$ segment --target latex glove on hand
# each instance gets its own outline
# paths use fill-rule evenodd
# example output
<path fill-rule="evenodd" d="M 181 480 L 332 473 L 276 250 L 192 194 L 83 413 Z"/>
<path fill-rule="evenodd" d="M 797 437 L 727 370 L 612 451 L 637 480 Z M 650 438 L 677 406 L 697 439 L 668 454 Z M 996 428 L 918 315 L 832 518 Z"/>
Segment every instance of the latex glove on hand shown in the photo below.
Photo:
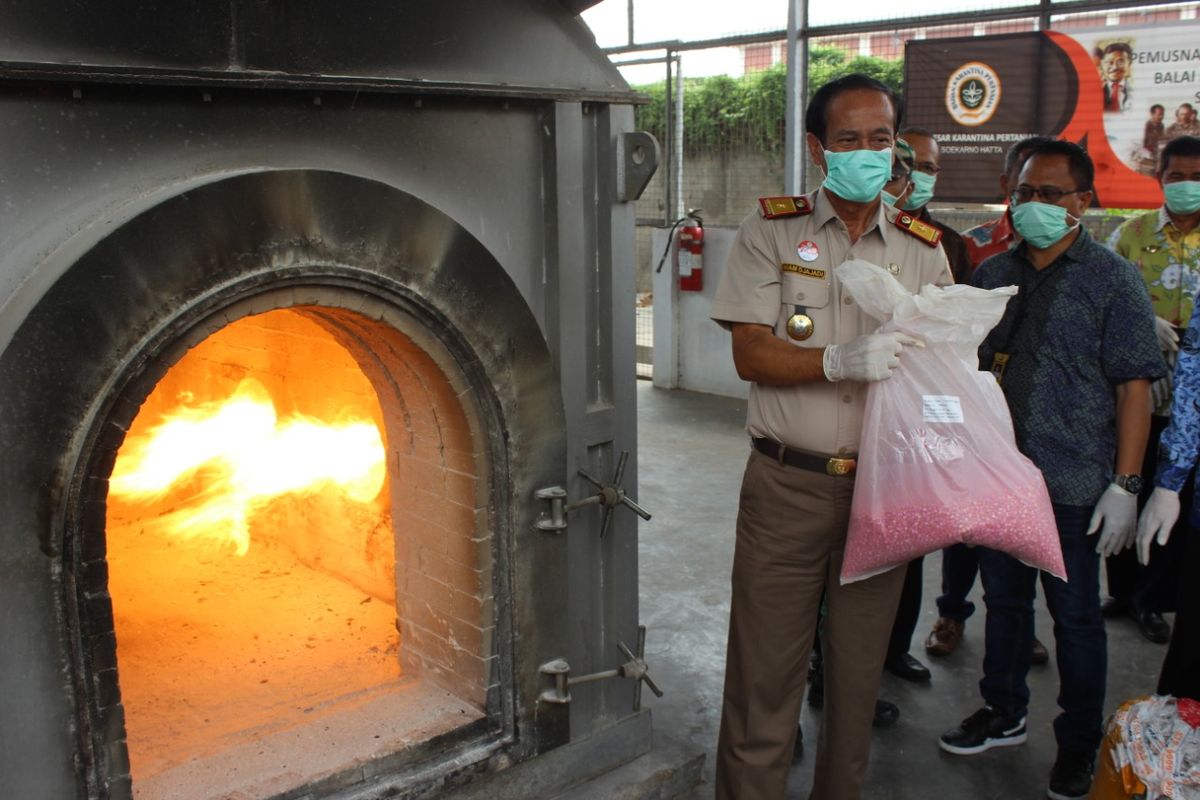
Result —
<path fill-rule="evenodd" d="M 1091 519 L 1087 533 L 1089 536 L 1099 530 L 1100 536 L 1095 551 L 1104 558 L 1132 546 L 1136 533 L 1137 513 L 1137 496 L 1115 484 L 1110 484 L 1098 502 Z"/>
<path fill-rule="evenodd" d="M 1177 492 L 1161 487 L 1155 487 L 1142 512 L 1137 525 L 1137 541 L 1138 557 L 1141 564 L 1145 565 L 1149 563 L 1151 543 L 1156 540 L 1160 546 L 1168 542 L 1172 530 L 1180 514 L 1180 498 Z"/>
<path fill-rule="evenodd" d="M 823 356 L 824 373 L 831 382 L 843 380 L 868 381 L 877 381 L 889 378 L 892 370 L 899 364 L 899 356 L 905 345 L 924 346 L 924 342 L 899 332 L 862 335 L 842 345 L 831 345 L 826 347 Z"/>
<path fill-rule="evenodd" d="M 1171 398 L 1172 386 L 1172 379 L 1170 374 L 1151 383 L 1150 387 L 1151 393 L 1151 407 L 1152 411 L 1156 411 L 1167 406 Z"/>
<path fill-rule="evenodd" d="M 1160 348 L 1165 353 L 1177 352 L 1179 339 L 1178 335 L 1171 323 L 1163 318 L 1155 316 L 1155 329 Z"/>

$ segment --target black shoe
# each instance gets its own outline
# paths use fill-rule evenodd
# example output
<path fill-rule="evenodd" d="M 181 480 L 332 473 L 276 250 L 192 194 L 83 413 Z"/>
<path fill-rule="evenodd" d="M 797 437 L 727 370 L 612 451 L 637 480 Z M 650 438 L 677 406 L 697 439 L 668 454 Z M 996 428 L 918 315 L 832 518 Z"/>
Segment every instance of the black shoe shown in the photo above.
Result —
<path fill-rule="evenodd" d="M 930 682 L 931 674 L 928 668 L 908 653 L 905 653 L 897 657 L 886 660 L 884 666 L 887 671 L 904 680 L 917 683 Z"/>
<path fill-rule="evenodd" d="M 1031 654 L 1031 664 L 1037 666 L 1046 664 L 1049 660 L 1049 654 L 1045 645 L 1035 636 L 1034 639 Z"/>
<path fill-rule="evenodd" d="M 1027 736 L 1024 717 L 1017 719 L 1007 717 L 989 706 L 985 706 L 963 721 L 958 727 L 943 734 L 939 740 L 939 747 L 946 752 L 962 755 L 971 755 L 983 752 L 993 747 L 1015 745 L 1025 743 Z"/>
<path fill-rule="evenodd" d="M 1151 642 L 1158 644 L 1164 644 L 1170 640 L 1171 628 L 1160 613 L 1153 611 L 1133 611 L 1132 615 L 1137 624 L 1142 635 Z"/>
<path fill-rule="evenodd" d="M 793 763 L 797 763 L 801 761 L 803 757 L 804 748 L 803 743 L 803 735 L 802 728 L 798 726 L 793 751 Z"/>
<path fill-rule="evenodd" d="M 1094 760 L 1092 755 L 1060 751 L 1050 773 L 1047 797 L 1053 800 L 1080 800 L 1087 797 L 1092 783 Z"/>
<path fill-rule="evenodd" d="M 1109 597 L 1102 603 L 1101 610 L 1103 618 L 1118 618 L 1127 615 L 1131 610 L 1128 600 Z"/>
<path fill-rule="evenodd" d="M 900 710 L 896 704 L 883 700 L 877 699 L 872 724 L 874 728 L 887 728 L 892 726 L 898 721 L 900 714 Z"/>

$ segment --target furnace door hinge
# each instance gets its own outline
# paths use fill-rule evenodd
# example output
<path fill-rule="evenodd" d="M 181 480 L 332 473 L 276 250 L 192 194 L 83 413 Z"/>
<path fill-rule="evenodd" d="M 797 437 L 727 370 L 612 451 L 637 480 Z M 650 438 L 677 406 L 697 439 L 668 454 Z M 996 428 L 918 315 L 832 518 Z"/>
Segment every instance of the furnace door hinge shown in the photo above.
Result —
<path fill-rule="evenodd" d="M 662 697 L 663 693 L 650 676 L 644 657 L 645 649 L 646 627 L 639 624 L 638 633 L 638 644 L 636 656 L 622 641 L 616 645 L 627 661 L 616 668 L 571 678 L 569 663 L 564 659 L 556 659 L 541 666 L 540 672 L 548 678 L 551 685 L 540 695 L 543 702 L 555 704 L 567 704 L 571 702 L 570 687 L 582 683 L 619 677 L 635 680 L 633 711 L 640 711 L 641 705 L 642 684 L 645 683 L 657 697 Z"/>
<path fill-rule="evenodd" d="M 545 532 L 561 532 L 567 528 L 566 513 L 591 505 L 602 505 L 604 509 L 600 534 L 601 538 L 605 537 L 610 527 L 612 514 L 615 507 L 625 505 L 648 522 L 653 516 L 627 495 L 621 484 L 629 455 L 629 451 L 622 451 L 611 483 L 605 484 L 584 469 L 579 469 L 578 474 L 598 488 L 598 493 L 568 504 L 566 490 L 557 486 L 540 489 L 535 492 L 535 498 L 550 503 L 549 513 L 541 515 L 534 525 L 537 530 Z"/>

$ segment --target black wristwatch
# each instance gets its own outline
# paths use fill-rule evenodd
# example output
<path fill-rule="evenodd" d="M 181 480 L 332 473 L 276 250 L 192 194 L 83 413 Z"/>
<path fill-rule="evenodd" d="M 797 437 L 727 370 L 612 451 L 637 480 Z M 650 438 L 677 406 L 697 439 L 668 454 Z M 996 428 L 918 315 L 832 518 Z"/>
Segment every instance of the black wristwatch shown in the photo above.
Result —
<path fill-rule="evenodd" d="M 1119 487 L 1135 495 L 1139 495 L 1144 487 L 1144 482 L 1142 476 L 1135 474 L 1120 474 L 1114 476 L 1113 483 Z"/>

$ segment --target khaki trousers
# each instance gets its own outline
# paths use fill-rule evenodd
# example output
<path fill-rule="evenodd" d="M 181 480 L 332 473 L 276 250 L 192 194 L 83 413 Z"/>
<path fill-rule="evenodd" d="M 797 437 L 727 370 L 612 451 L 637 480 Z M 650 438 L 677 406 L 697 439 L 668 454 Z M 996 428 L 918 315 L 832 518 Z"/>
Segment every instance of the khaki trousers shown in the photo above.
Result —
<path fill-rule="evenodd" d="M 782 465 L 752 450 L 741 489 L 732 580 L 732 597 L 722 715 L 716 763 L 716 796 L 721 800 L 753 800 L 784 797 L 822 594 L 827 592 L 827 618 L 821 635 L 825 666 L 825 700 L 810 800 L 858 800 L 869 756 L 872 720 L 888 640 L 906 571 L 898 569 L 842 587 L 839 578 L 854 481 Z"/>

